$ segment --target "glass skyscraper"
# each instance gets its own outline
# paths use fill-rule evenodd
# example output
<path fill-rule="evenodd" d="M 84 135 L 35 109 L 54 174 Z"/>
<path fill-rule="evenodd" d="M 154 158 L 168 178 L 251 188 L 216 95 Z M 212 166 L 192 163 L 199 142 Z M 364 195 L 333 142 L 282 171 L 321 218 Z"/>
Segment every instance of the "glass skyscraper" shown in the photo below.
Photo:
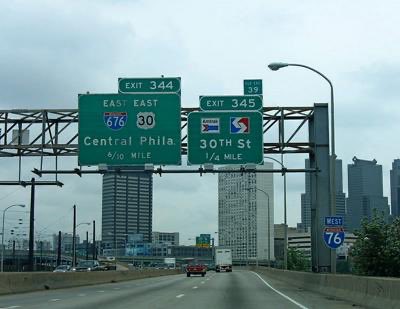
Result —
<path fill-rule="evenodd" d="M 388 198 L 383 196 L 383 189 L 382 166 L 377 164 L 375 159 L 371 161 L 367 160 L 362 160 L 355 157 L 353 159 L 353 164 L 348 164 L 348 191 L 349 195 L 347 199 L 347 215 L 349 226 L 349 231 L 352 232 L 355 230 L 360 228 L 362 220 L 371 218 L 375 211 L 378 215 L 382 215 L 387 220 L 389 213 Z"/>
<path fill-rule="evenodd" d="M 395 159 L 392 164 L 392 169 L 390 172 L 390 176 L 391 196 L 391 213 L 393 217 L 399 217 L 400 215 L 400 159 Z"/>

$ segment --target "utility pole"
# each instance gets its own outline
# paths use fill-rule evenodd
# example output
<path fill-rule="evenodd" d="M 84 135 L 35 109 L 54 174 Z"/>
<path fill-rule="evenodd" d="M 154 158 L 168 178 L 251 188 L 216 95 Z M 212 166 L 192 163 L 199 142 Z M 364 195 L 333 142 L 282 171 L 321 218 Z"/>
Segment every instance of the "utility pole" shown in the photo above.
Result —
<path fill-rule="evenodd" d="M 57 257 L 57 266 L 61 265 L 61 231 L 59 231 L 58 236 L 58 242 Z"/>
<path fill-rule="evenodd" d="M 86 260 L 88 260 L 89 251 L 88 238 L 88 231 L 86 231 Z"/>
<path fill-rule="evenodd" d="M 95 232 L 95 220 L 93 220 L 93 249 L 92 247 L 93 251 L 93 260 L 97 259 L 96 258 L 96 247 Z"/>
<path fill-rule="evenodd" d="M 15 247 L 16 243 L 15 245 L 15 240 L 13 240 L 12 251 L 12 258 L 13 262 L 12 263 L 14 272 L 16 267 L 15 266 L 16 263 L 14 262 L 16 262 L 15 257 L 15 249 L 16 249 Z"/>
<path fill-rule="evenodd" d="M 76 205 L 74 205 L 73 208 L 73 234 L 72 253 L 72 267 L 75 267 L 76 265 Z"/>
<path fill-rule="evenodd" d="M 40 244 L 40 271 L 42 270 L 43 256 L 43 242 L 41 239 Z"/>
<path fill-rule="evenodd" d="M 29 243 L 28 264 L 28 270 L 33 272 L 34 268 L 34 222 L 35 214 L 34 216 L 35 202 L 35 178 L 31 178 L 31 198 L 30 213 L 30 217 L 29 238 Z"/>

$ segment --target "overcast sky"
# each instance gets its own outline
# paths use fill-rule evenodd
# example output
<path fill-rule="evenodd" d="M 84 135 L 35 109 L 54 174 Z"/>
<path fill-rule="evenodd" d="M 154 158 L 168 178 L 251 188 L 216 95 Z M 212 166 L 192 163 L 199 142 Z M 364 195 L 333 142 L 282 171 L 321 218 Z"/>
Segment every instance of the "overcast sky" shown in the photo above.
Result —
<path fill-rule="evenodd" d="M 117 92 L 117 78 L 124 77 L 178 76 L 182 78 L 182 107 L 198 107 L 198 95 L 234 95 L 243 93 L 243 79 L 263 78 L 264 88 L 264 106 L 310 106 L 315 102 L 329 102 L 329 86 L 320 76 L 308 70 L 292 67 L 273 72 L 266 69 L 269 62 L 278 61 L 306 64 L 322 72 L 332 80 L 335 89 L 336 153 L 343 160 L 344 188 L 347 193 L 347 166 L 353 156 L 365 159 L 375 159 L 384 167 L 384 195 L 390 198 L 389 172 L 392 160 L 399 157 L 400 105 L 398 101 L 400 80 L 400 41 L 398 17 L 400 6 L 399 1 L 386 1 L 378 5 L 376 1 L 268 1 L 190 1 L 133 1 L 49 1 L 2 1 L 0 5 L 0 109 L 12 109 L 77 108 L 77 94 L 86 92 L 109 93 Z M 181 232 L 182 243 L 192 243 L 187 239 L 199 234 L 217 232 L 217 175 L 166 175 L 154 177 L 154 205 L 153 230 Z M 74 176 L 62 176 L 63 188 L 38 187 L 36 201 L 36 230 L 44 238 L 59 230 L 72 232 L 72 205 L 78 206 L 78 223 L 96 220 L 99 234 L 101 218 L 101 177 L 96 175 L 80 177 Z M 288 223 L 293 226 L 300 221 L 300 195 L 304 190 L 304 175 L 292 175 L 288 176 Z M 29 203 L 30 188 L 4 187 L 0 188 L 0 210 L 14 203 Z M 282 176 L 275 175 L 275 223 L 283 222 L 282 191 Z M 16 180 L 18 161 L 1 158 L 2 175 L 0 180 Z M 34 176 L 30 171 L 33 167 L 39 167 L 39 159 L 23 159 L 23 180 Z M 287 167 L 303 168 L 305 155 L 297 155 L 286 158 Z M 6 229 L 10 229 L 24 213 L 10 211 Z M 77 158 L 66 158 L 60 164 L 62 169 L 77 167 Z M 55 166 L 51 159 L 44 164 L 48 169 Z M 78 230 L 82 236 L 88 227 L 82 226 Z"/>

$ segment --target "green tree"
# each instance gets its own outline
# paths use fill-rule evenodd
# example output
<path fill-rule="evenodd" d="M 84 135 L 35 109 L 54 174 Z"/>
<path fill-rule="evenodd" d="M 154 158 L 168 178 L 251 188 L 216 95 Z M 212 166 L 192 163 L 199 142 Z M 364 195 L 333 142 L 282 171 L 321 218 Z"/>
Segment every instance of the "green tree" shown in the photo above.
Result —
<path fill-rule="evenodd" d="M 350 252 L 354 265 L 354 269 L 357 274 L 373 276 L 400 276 L 400 219 L 396 219 L 393 223 L 387 224 L 382 217 L 375 214 L 371 220 L 363 220 L 360 230 L 354 233 L 358 237 Z"/>
<path fill-rule="evenodd" d="M 386 259 L 387 274 L 390 276 L 400 277 L 400 218 L 396 218 L 392 224 L 388 225 L 387 232 L 387 237 L 385 253 Z"/>
<path fill-rule="evenodd" d="M 289 270 L 304 271 L 309 271 L 310 269 L 310 260 L 305 257 L 303 252 L 293 248 L 289 248 L 287 254 L 287 262 L 288 268 Z"/>

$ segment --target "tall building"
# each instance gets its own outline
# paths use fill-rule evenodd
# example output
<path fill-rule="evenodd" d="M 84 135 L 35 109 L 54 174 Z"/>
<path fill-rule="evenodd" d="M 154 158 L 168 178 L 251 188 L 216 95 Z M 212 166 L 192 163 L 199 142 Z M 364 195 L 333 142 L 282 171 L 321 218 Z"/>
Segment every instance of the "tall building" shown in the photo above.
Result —
<path fill-rule="evenodd" d="M 375 159 L 371 161 L 367 160 L 362 160 L 355 157 L 353 159 L 353 164 L 348 164 L 348 193 L 349 195 L 347 199 L 347 215 L 349 227 L 349 231 L 353 232 L 355 230 L 360 228 L 361 222 L 364 218 L 368 219 L 372 217 L 374 213 L 382 214 L 386 220 L 389 214 L 388 198 L 383 196 L 383 189 L 382 166 L 377 164 Z"/>
<path fill-rule="evenodd" d="M 310 231 L 311 223 L 311 177 L 314 175 L 310 173 L 305 173 L 305 193 L 301 193 L 301 223 L 297 225 L 301 231 L 306 232 Z M 346 212 L 346 201 L 345 194 L 343 190 L 342 160 L 336 158 L 335 162 L 336 192 L 336 215 L 344 217 L 345 227 L 347 227 Z M 305 161 L 305 168 L 310 168 L 310 164 L 308 158 Z"/>
<path fill-rule="evenodd" d="M 391 196 L 391 213 L 393 217 L 397 217 L 400 216 L 400 159 L 395 159 L 392 164 L 392 169 L 390 172 L 390 176 Z"/>
<path fill-rule="evenodd" d="M 152 234 L 152 173 L 143 172 L 141 173 L 127 173 L 129 174 L 108 173 L 104 174 L 103 179 L 102 206 L 102 246 L 106 249 L 117 249 L 125 246 L 130 235 L 139 234 L 143 234 L 143 242 L 151 242 Z"/>
<path fill-rule="evenodd" d="M 233 259 L 246 260 L 274 260 L 274 204 L 273 173 L 219 173 L 218 184 L 218 199 L 219 205 L 218 214 L 218 230 L 219 246 L 231 248 Z M 273 169 L 273 163 L 265 163 L 264 166 L 257 167 L 257 169 Z M 230 169 L 235 168 L 227 166 L 221 169 Z"/>

